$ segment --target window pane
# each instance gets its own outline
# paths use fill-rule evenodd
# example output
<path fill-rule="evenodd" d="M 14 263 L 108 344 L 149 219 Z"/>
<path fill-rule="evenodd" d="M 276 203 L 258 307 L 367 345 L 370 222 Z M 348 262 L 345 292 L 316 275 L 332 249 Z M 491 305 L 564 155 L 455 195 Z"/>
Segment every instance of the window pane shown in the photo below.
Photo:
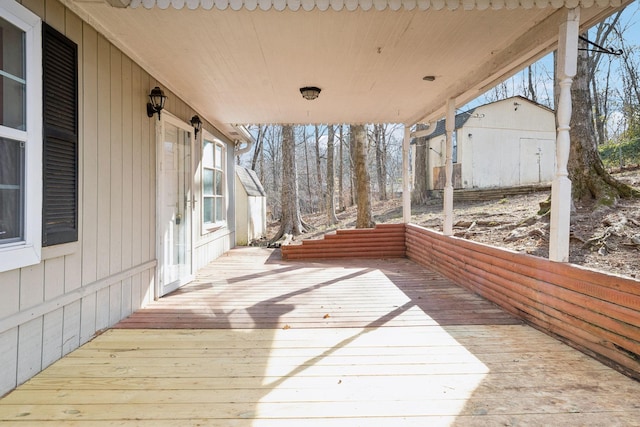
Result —
<path fill-rule="evenodd" d="M 218 169 L 222 169 L 222 147 L 218 145 L 216 145 L 215 148 L 215 167 Z"/>
<path fill-rule="evenodd" d="M 216 176 L 215 183 L 215 195 L 219 196 L 223 195 L 223 176 L 222 172 L 218 171 L 215 171 L 215 178 Z"/>
<path fill-rule="evenodd" d="M 26 100 L 25 93 L 26 89 L 25 72 L 25 33 L 0 17 L 0 125 L 22 130 L 26 130 Z"/>
<path fill-rule="evenodd" d="M 0 138 L 0 242 L 4 243 L 22 240 L 23 236 L 24 188 L 24 143 L 4 138 Z"/>
<path fill-rule="evenodd" d="M 217 197 L 219 198 L 215 198 L 216 206 L 215 212 L 216 214 L 216 222 L 221 221 L 224 219 L 223 212 L 223 198 Z"/>
<path fill-rule="evenodd" d="M 214 218 L 213 214 L 214 208 L 214 199 L 209 197 L 205 197 L 207 198 L 203 198 L 203 222 L 206 223 L 212 223 Z"/>
<path fill-rule="evenodd" d="M 214 167 L 214 144 L 210 141 L 205 140 L 203 143 L 203 152 L 202 163 L 203 167 L 212 168 Z"/>
<path fill-rule="evenodd" d="M 214 195 L 214 171 L 210 169 L 203 169 L 203 195 L 208 196 Z"/>

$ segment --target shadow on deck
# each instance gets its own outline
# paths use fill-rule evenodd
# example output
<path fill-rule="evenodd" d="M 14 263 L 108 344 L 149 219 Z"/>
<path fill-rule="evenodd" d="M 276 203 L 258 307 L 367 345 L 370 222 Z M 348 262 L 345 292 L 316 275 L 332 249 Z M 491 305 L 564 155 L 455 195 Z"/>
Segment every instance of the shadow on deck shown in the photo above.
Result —
<path fill-rule="evenodd" d="M 256 248 L 234 249 L 202 270 L 195 281 L 137 313 L 53 365 L 0 401 L 0 420 L 18 425 L 36 425 L 247 426 L 312 426 L 567 425 L 638 425 L 640 384 L 523 323 L 496 306 L 435 273 L 407 259 L 305 262 L 281 261 L 274 251 Z"/>

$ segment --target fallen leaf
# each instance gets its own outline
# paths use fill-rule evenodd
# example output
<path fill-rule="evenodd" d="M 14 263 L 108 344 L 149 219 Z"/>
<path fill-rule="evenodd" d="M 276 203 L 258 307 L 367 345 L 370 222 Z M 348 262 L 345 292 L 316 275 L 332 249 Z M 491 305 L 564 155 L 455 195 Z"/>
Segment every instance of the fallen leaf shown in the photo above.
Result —
<path fill-rule="evenodd" d="M 326 314 L 322 317 L 325 319 L 330 318 L 330 315 L 328 314 Z"/>
<path fill-rule="evenodd" d="M 287 324 L 281 329 L 286 330 L 287 330 L 291 328 L 290 325 Z"/>

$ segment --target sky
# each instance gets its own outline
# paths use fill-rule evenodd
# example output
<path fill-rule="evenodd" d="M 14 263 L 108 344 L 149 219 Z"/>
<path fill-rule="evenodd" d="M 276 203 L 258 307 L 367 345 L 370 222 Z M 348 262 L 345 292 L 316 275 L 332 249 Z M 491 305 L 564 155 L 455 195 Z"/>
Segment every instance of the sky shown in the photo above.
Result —
<path fill-rule="evenodd" d="M 636 0 L 625 9 L 619 21 L 625 29 L 623 34 L 624 40 L 626 46 L 640 48 L 640 0 Z M 538 80 L 536 83 L 536 91 L 541 103 L 547 104 L 544 99 L 548 97 L 550 99 L 553 95 L 553 55 L 549 54 L 532 65 L 534 69 L 534 75 L 538 75 Z M 526 78 L 525 70 L 523 70 L 505 82 L 505 86 L 509 92 L 508 96 L 519 95 L 524 95 L 521 88 Z M 496 100 L 496 93 L 493 89 L 458 109 L 458 111 L 465 111 L 470 109 Z M 614 69 L 618 66 L 619 60 L 614 57 L 612 61 L 612 66 Z M 607 47 L 619 48 L 614 41 L 604 46 Z"/>

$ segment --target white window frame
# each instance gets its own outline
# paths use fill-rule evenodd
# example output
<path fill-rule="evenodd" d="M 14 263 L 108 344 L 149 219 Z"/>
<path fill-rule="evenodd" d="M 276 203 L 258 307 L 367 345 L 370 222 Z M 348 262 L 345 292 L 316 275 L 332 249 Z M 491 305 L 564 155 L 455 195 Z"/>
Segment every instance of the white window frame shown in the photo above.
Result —
<path fill-rule="evenodd" d="M 0 272 L 7 271 L 39 263 L 41 259 L 42 219 L 42 66 L 42 44 L 41 40 L 42 22 L 39 17 L 15 1 L 10 1 L 0 4 L 0 17 L 19 28 L 25 32 L 26 88 L 26 131 L 18 130 L 0 125 L 0 137 L 21 141 L 25 143 L 24 184 L 25 188 L 24 209 L 24 237 L 22 241 L 14 242 L 0 245 Z"/>
<path fill-rule="evenodd" d="M 200 190 L 201 218 L 201 226 L 202 234 L 206 234 L 226 226 L 227 222 L 227 205 L 228 201 L 227 176 L 227 148 L 225 143 L 207 131 L 204 131 L 201 140 L 201 154 L 202 158 L 200 174 L 200 178 L 201 186 Z M 205 196 L 204 185 L 204 170 L 209 168 L 205 168 L 204 163 L 204 153 L 205 141 L 210 142 L 214 144 L 214 157 L 215 155 L 215 147 L 221 147 L 222 152 L 221 157 L 221 169 L 219 169 L 222 173 L 222 195 L 223 217 L 221 221 L 205 222 L 204 208 L 205 206 L 205 199 L 213 196 Z M 219 170 L 214 167 L 213 171 Z M 215 164 L 215 156 L 214 158 L 214 166 Z M 215 218 L 215 210 L 214 211 Z"/>

